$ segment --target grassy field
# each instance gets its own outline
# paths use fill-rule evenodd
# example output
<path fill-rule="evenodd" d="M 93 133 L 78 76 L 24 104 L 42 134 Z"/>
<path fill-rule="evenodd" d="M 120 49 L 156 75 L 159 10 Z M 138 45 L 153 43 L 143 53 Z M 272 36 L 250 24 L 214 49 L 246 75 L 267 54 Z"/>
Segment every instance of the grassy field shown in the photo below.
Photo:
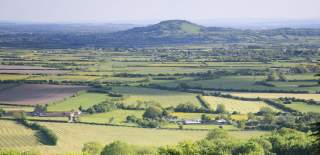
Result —
<path fill-rule="evenodd" d="M 127 116 L 132 115 L 136 116 L 138 118 L 142 118 L 143 112 L 145 111 L 131 110 L 114 110 L 114 111 L 103 113 L 88 115 L 82 115 L 80 119 L 81 119 L 81 122 L 86 122 L 103 123 L 121 124 L 126 124 L 125 122 Z M 113 121 L 111 123 L 110 120 L 112 117 L 113 119 Z"/>
<path fill-rule="evenodd" d="M 265 98 L 276 99 L 282 97 L 292 97 L 302 99 L 308 99 L 306 100 L 312 99 L 318 101 L 320 101 L 320 94 L 298 94 L 282 93 L 242 93 L 234 92 L 229 94 L 242 97 L 251 98 L 258 98 L 256 97 Z"/>
<path fill-rule="evenodd" d="M 285 106 L 289 107 L 298 111 L 305 112 L 315 112 L 320 113 L 320 106 L 318 105 L 312 105 L 301 103 L 293 103 L 289 104 L 285 104 Z"/>
<path fill-rule="evenodd" d="M 117 87 L 112 90 L 129 96 L 124 100 L 124 103 L 129 104 L 136 104 L 138 100 L 139 101 L 154 101 L 161 104 L 164 107 L 175 106 L 181 103 L 184 103 L 189 102 L 194 104 L 200 106 L 199 102 L 196 98 L 196 94 L 179 92 L 175 91 L 169 91 L 153 89 L 146 88 L 128 87 Z"/>
<path fill-rule="evenodd" d="M 77 96 L 68 98 L 66 100 L 52 104 L 49 105 L 48 110 L 51 111 L 66 111 L 75 110 L 79 108 L 79 106 L 82 106 L 83 108 L 87 108 L 95 104 L 97 104 L 106 100 L 109 97 L 105 94 L 99 93 L 92 93 L 84 92 L 86 93 L 81 93 Z"/>
<path fill-rule="evenodd" d="M 14 122 L 15 121 L 0 120 L 0 149 L 3 148 L 15 147 L 20 149 L 24 149 L 28 147 L 34 147 L 40 145 L 42 145 L 38 142 L 38 138 L 35 136 L 35 132 L 33 130 L 29 129 L 26 128 Z"/>
<path fill-rule="evenodd" d="M 210 104 L 212 108 L 216 108 L 218 104 L 224 104 L 226 108 L 226 110 L 230 112 L 237 111 L 241 113 L 241 114 L 245 114 L 251 112 L 256 113 L 254 112 L 258 112 L 262 107 L 269 107 L 276 111 L 279 111 L 263 102 L 253 101 L 244 101 L 232 99 L 223 98 L 219 97 L 209 96 L 204 96 L 203 98 Z"/>

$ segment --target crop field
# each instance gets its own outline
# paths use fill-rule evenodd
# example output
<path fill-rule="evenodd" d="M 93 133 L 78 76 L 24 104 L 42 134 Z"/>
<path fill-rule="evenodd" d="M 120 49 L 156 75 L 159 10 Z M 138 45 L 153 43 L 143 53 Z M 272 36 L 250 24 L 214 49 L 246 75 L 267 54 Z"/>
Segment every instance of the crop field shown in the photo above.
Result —
<path fill-rule="evenodd" d="M 175 106 L 181 103 L 184 103 L 189 102 L 196 105 L 200 106 L 199 102 L 196 98 L 196 94 L 179 92 L 175 91 L 171 91 L 152 89 L 147 88 L 129 87 L 117 87 L 113 89 L 113 91 L 128 95 L 123 102 L 127 104 L 136 104 L 138 100 L 139 101 L 154 101 L 161 104 L 164 107 Z"/>
<path fill-rule="evenodd" d="M 20 105 L 18 104 L 25 105 L 48 104 L 54 102 L 54 101 L 58 101 L 73 95 L 75 93 L 82 90 L 84 90 L 88 87 L 82 86 L 64 86 L 60 85 L 32 84 L 24 84 L 22 85 L 1 91 L 0 92 L 0 103 L 9 104 L 11 104 Z"/>
<path fill-rule="evenodd" d="M 320 94 L 299 94 L 281 93 L 250 93 L 246 93 L 234 92 L 229 94 L 240 97 L 253 98 L 258 98 L 256 97 L 265 98 L 276 99 L 282 97 L 294 97 L 294 98 L 310 100 L 311 99 L 318 101 L 320 101 Z"/>
<path fill-rule="evenodd" d="M 3 148 L 9 148 L 13 147 L 21 149 L 28 147 L 34 147 L 40 145 L 42 145 L 38 142 L 38 138 L 35 136 L 35 132 L 33 130 L 29 129 L 26 128 L 14 122 L 15 121 L 0 120 L 0 149 Z"/>
<path fill-rule="evenodd" d="M 269 107 L 273 109 L 275 111 L 279 111 L 273 107 L 270 106 L 263 102 L 255 101 L 244 101 L 232 99 L 223 98 L 219 97 L 209 96 L 204 96 L 203 98 L 210 104 L 212 108 L 216 108 L 218 104 L 222 104 L 225 105 L 227 111 L 231 112 L 236 111 L 240 112 L 241 114 L 245 114 L 250 112 L 254 113 L 259 111 L 262 107 Z"/>
<path fill-rule="evenodd" d="M 97 93 L 83 92 L 84 93 L 79 93 L 79 94 L 73 97 L 66 98 L 65 100 L 58 102 L 53 103 L 48 106 L 48 110 L 51 111 L 64 111 L 77 110 L 81 105 L 85 110 L 85 108 L 89 108 L 91 106 L 102 102 L 106 100 L 109 97 L 105 94 L 101 93 Z"/>

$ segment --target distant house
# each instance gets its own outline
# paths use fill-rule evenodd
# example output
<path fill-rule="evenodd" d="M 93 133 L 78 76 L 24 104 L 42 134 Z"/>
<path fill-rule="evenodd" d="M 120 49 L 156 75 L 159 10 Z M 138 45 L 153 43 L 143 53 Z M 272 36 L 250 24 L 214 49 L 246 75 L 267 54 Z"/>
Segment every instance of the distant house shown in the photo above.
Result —
<path fill-rule="evenodd" d="M 68 117 L 68 122 L 76 122 L 81 114 L 81 111 L 73 111 L 69 112 L 33 112 L 32 114 L 33 116 L 44 117 Z"/>
<path fill-rule="evenodd" d="M 229 124 L 229 121 L 228 121 L 224 119 L 218 119 L 220 120 L 216 120 L 217 124 L 223 125 L 224 124 Z"/>
<path fill-rule="evenodd" d="M 73 111 L 69 113 L 68 118 L 68 122 L 70 123 L 75 122 L 79 120 L 79 117 L 81 113 L 81 111 Z"/>
<path fill-rule="evenodd" d="M 201 119 L 195 119 L 193 120 L 183 120 L 183 124 L 185 125 L 196 124 L 201 124 Z"/>

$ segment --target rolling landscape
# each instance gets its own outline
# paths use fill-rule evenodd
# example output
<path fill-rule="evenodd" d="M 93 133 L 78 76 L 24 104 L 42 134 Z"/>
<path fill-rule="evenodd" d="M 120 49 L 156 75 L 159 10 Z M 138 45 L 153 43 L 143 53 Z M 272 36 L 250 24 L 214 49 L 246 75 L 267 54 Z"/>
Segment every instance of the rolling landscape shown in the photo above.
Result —
<path fill-rule="evenodd" d="M 105 5 L 108 9 L 103 12 L 110 17 L 109 23 L 73 22 L 72 13 L 60 15 L 66 8 L 55 16 L 48 16 L 42 21 L 38 13 L 34 13 L 32 18 L 41 22 L 32 22 L 27 13 L 24 20 L 31 22 L 20 22 L 20 14 L 11 20 L 6 19 L 17 13 L 7 10 L 15 5 L 7 1 L 0 4 L 4 14 L 0 15 L 0 155 L 318 155 L 320 150 L 320 26 L 310 21 L 280 22 L 279 26 L 274 23 L 259 24 L 252 22 L 232 24 L 196 22 L 206 18 L 220 17 L 213 14 L 203 14 L 202 18 L 183 18 L 177 14 L 192 16 L 198 12 L 180 12 L 167 18 L 155 19 L 142 10 L 144 17 L 138 14 L 131 14 L 129 10 L 143 7 L 133 4 L 121 13 L 112 14 L 112 7 Z M 92 7 L 99 9 L 104 2 L 95 0 L 86 9 L 80 11 L 77 5 L 85 6 L 83 2 L 60 2 L 72 9 L 77 9 L 76 17 L 97 20 Z M 126 20 L 133 15 L 153 22 L 120 22 L 123 13 Z M 203 4 L 213 4 L 206 0 L 197 11 L 201 12 L 207 9 Z M 40 4 L 49 11 L 42 11 L 43 15 L 50 13 L 51 7 Z M 152 9 L 162 8 L 170 13 L 171 8 L 165 8 L 160 5 Z M 66 22 L 54 22 L 53 17 L 58 17 Z M 201 5 L 188 0 L 186 4 Z M 41 5 L 33 0 L 30 4 Z M 309 6 L 304 8 L 308 14 Z M 109 2 L 120 8 L 115 2 Z M 55 7 L 56 2 L 49 2 Z M 238 14 L 231 11 L 232 16 Z M 168 5 L 177 2 L 167 2 Z M 147 3 L 136 2 L 142 5 Z"/>

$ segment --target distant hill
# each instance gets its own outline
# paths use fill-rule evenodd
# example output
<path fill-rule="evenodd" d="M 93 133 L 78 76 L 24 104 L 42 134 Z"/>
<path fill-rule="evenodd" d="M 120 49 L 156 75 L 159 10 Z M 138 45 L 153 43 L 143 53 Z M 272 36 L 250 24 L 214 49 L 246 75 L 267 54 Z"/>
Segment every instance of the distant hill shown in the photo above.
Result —
<path fill-rule="evenodd" d="M 157 24 L 144 27 L 139 27 L 128 30 L 121 33 L 119 34 L 124 35 L 122 34 L 131 35 L 146 35 L 152 37 L 157 37 L 176 36 L 197 35 L 205 32 L 206 28 L 202 26 L 183 20 L 167 20 L 169 21 L 164 21 Z"/>
<path fill-rule="evenodd" d="M 62 26 L 56 25 L 34 25 L 16 26 L 0 25 L 0 47 L 40 48 L 69 48 L 92 47 L 137 47 L 156 46 L 179 45 L 186 45 L 195 44 L 199 45 L 206 44 L 274 44 L 272 45 L 294 43 L 296 44 L 305 43 L 307 38 L 313 41 L 307 43 L 314 48 L 320 47 L 320 45 L 317 43 L 320 39 L 320 29 L 315 29 L 301 28 L 297 29 L 289 28 L 269 29 L 265 30 L 245 29 L 238 29 L 219 27 L 207 27 L 203 26 L 183 20 L 169 20 L 152 25 L 132 28 L 132 25 L 73 25 L 66 25 Z"/>

